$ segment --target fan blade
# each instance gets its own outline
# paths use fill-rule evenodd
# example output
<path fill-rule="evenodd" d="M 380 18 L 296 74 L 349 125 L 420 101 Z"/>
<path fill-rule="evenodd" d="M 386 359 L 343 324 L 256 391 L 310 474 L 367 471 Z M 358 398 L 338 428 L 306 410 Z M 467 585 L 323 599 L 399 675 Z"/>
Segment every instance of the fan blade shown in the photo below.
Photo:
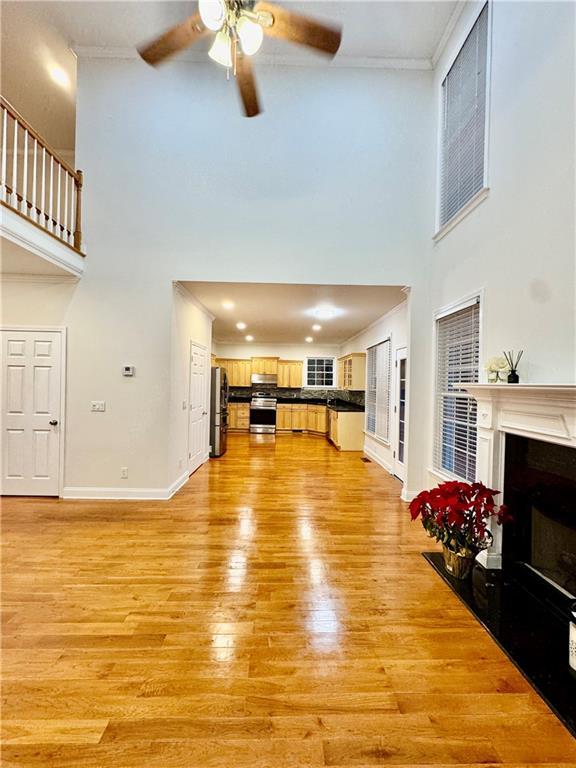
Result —
<path fill-rule="evenodd" d="M 284 39 L 294 43 L 311 47 L 323 53 L 334 56 L 340 46 L 341 38 L 341 28 L 333 28 L 320 23 L 308 17 L 288 11 L 271 3 L 263 2 L 258 2 L 253 9 L 256 13 L 260 11 L 270 13 L 273 17 L 274 21 L 271 26 L 263 26 L 264 31 L 267 35 Z"/>
<path fill-rule="evenodd" d="M 181 23 L 173 27 L 167 31 L 160 37 L 148 45 L 139 49 L 140 56 L 150 65 L 155 66 L 194 43 L 199 38 L 206 32 L 205 28 L 198 13 L 191 16 Z"/>
<path fill-rule="evenodd" d="M 257 91 L 251 62 L 249 56 L 238 56 L 236 63 L 236 78 L 244 110 L 246 117 L 253 117 L 261 113 Z"/>

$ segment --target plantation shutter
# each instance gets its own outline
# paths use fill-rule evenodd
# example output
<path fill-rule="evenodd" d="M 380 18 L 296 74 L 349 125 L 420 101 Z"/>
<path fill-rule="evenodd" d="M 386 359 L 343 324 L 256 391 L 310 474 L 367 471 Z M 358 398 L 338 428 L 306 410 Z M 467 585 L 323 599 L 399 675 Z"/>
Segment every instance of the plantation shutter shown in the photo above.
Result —
<path fill-rule="evenodd" d="M 470 481 L 475 480 L 476 466 L 476 401 L 465 392 L 454 388 L 456 384 L 477 382 L 479 373 L 479 300 L 475 300 L 473 304 L 437 319 L 437 369 L 435 415 L 434 464 L 436 469 Z"/>
<path fill-rule="evenodd" d="M 367 377 L 366 400 L 366 431 L 386 441 L 389 439 L 389 425 L 390 417 L 389 413 L 390 401 L 390 338 L 381 343 L 367 349 Z"/>
<path fill-rule="evenodd" d="M 444 226 L 478 192 L 484 187 L 485 130 L 488 28 L 488 5 L 485 5 L 476 22 L 442 84 L 443 108 L 441 179 L 440 225 Z"/>

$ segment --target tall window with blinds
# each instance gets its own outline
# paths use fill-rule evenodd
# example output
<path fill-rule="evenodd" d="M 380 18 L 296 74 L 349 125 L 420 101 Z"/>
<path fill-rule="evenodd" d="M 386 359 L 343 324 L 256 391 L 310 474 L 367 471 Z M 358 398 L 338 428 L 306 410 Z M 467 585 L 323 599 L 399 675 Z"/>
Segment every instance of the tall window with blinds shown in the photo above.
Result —
<path fill-rule="evenodd" d="M 476 425 L 477 409 L 475 400 L 455 385 L 477 382 L 479 373 L 479 317 L 480 307 L 479 300 L 470 305 L 437 319 L 436 378 L 435 411 L 434 463 L 436 469 L 455 477 L 471 481 L 475 480 L 476 466 Z"/>
<path fill-rule="evenodd" d="M 488 24 L 488 3 L 483 9 L 442 84 L 443 115 L 441 149 L 440 205 L 439 218 L 441 227 L 451 220 L 485 185 L 485 138 L 487 74 Z"/>
<path fill-rule="evenodd" d="M 385 441 L 389 441 L 390 411 L 390 388 L 391 378 L 390 374 L 391 364 L 390 360 L 391 350 L 390 338 L 367 349 L 366 417 L 366 431 L 370 434 Z"/>

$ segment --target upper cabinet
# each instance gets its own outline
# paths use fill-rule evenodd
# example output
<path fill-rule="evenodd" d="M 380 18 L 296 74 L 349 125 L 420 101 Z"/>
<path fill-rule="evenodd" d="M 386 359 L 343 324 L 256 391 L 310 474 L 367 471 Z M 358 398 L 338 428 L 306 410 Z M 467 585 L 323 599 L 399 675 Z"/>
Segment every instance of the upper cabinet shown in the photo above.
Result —
<path fill-rule="evenodd" d="M 229 386 L 234 386 L 249 387 L 251 383 L 252 364 L 250 359 L 224 359 L 218 358 L 214 360 L 214 365 L 224 368 L 227 373 Z"/>
<path fill-rule="evenodd" d="M 366 386 L 366 353 L 352 353 L 343 357 L 338 359 L 338 381 L 340 389 L 351 390 L 365 390 Z"/>
<path fill-rule="evenodd" d="M 278 374 L 278 357 L 252 357 L 252 374 Z"/>
<path fill-rule="evenodd" d="M 302 388 L 303 368 L 303 362 L 295 360 L 287 361 L 279 359 L 277 372 L 278 376 L 278 387 L 283 388 Z"/>

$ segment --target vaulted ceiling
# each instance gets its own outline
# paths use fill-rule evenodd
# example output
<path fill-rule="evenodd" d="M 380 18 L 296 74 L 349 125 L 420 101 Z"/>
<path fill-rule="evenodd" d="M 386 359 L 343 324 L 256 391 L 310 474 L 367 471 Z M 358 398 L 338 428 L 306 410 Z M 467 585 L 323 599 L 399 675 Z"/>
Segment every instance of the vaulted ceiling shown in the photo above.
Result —
<path fill-rule="evenodd" d="M 1 4 L 2 38 L 1 78 L 2 92 L 47 139 L 56 148 L 73 150 L 74 138 L 76 61 L 70 48 L 97 48 L 127 52 L 194 12 L 196 3 L 161 0 L 146 2 L 74 2 L 58 0 L 51 2 L 27 2 L 8 0 Z M 388 63 L 397 66 L 429 66 L 447 27 L 460 4 L 454 0 L 425 2 L 362 0 L 291 2 L 279 1 L 296 11 L 341 24 L 343 28 L 342 46 L 334 62 L 328 66 Z M 313 61 L 315 55 L 283 42 L 267 39 L 259 56 L 261 61 Z M 62 70 L 69 83 L 66 87 L 53 81 L 54 66 Z M 195 60 L 204 42 L 195 50 L 182 54 L 182 60 Z"/>

